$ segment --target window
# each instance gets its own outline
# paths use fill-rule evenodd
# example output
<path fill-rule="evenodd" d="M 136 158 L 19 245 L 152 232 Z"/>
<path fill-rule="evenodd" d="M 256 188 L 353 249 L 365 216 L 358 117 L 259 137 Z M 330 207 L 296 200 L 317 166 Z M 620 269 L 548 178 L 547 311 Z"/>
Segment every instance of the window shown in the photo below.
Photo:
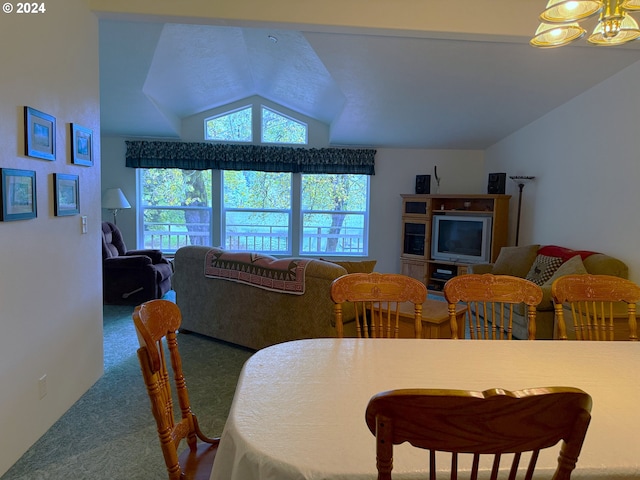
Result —
<path fill-rule="evenodd" d="M 139 197 L 141 228 L 142 235 L 138 236 L 138 248 L 159 249 L 166 253 L 173 253 L 179 248 L 186 245 L 212 245 L 211 226 L 211 204 L 212 192 L 211 171 L 204 171 L 169 169 L 139 169 Z"/>
<path fill-rule="evenodd" d="M 368 251 L 368 215 L 369 175 L 337 174 L 308 174 L 256 171 L 224 170 L 190 170 L 139 167 L 139 223 L 138 248 L 155 248 L 169 254 L 186 245 L 222 245 L 225 249 L 287 255 L 366 256 Z M 251 105 L 204 119 L 205 139 L 232 142 L 253 142 L 253 128 L 260 128 L 260 140 L 265 143 L 299 145 L 308 143 L 308 124 L 261 105 Z M 206 167 L 188 164 L 196 168 Z"/>
<path fill-rule="evenodd" d="M 235 141 L 240 142 L 252 142 L 252 105 L 241 109 L 205 119 L 205 140 Z"/>
<path fill-rule="evenodd" d="M 223 171 L 223 242 L 225 250 L 253 251 L 269 253 L 291 253 L 291 173 L 281 173 L 246 171 Z"/>
<path fill-rule="evenodd" d="M 220 174 L 221 189 L 212 188 L 212 172 L 174 169 L 140 169 L 141 217 L 139 248 L 157 248 L 166 253 L 174 253 L 178 248 L 188 245 L 223 245 L 225 249 L 285 255 L 366 256 L 368 251 L 368 207 L 369 177 L 365 175 L 320 175 L 246 171 L 225 171 Z M 217 207 L 212 200 L 212 192 L 222 191 L 221 203 Z M 212 222 L 214 218 L 220 218 L 220 229 Z M 293 222 L 294 216 L 301 221 Z M 292 201 L 297 197 L 299 202 Z"/>
<path fill-rule="evenodd" d="M 261 139 L 263 143 L 298 144 L 307 144 L 307 125 L 277 112 L 266 107 L 262 107 L 261 114 L 262 121 L 261 128 Z"/>
<path fill-rule="evenodd" d="M 315 175 L 303 174 L 301 181 L 301 219 L 302 231 L 300 251 L 303 254 L 325 254 L 366 255 L 368 238 L 367 234 L 368 216 L 368 175 Z"/>

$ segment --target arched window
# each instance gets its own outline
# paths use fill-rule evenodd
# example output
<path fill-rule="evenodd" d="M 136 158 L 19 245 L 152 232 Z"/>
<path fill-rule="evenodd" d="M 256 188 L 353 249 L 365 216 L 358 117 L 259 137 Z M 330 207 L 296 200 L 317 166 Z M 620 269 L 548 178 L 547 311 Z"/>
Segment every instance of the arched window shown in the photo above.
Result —
<path fill-rule="evenodd" d="M 138 248 L 158 248 L 169 254 L 186 244 L 222 245 L 224 249 L 287 255 L 366 256 L 368 251 L 369 174 L 301 173 L 243 170 L 193 170 L 140 168 L 139 183 L 140 226 L 143 233 L 138 240 Z M 204 121 L 204 140 L 219 142 L 259 143 L 282 146 L 308 144 L 309 127 L 307 123 L 263 105 L 253 104 L 208 117 Z"/>
<path fill-rule="evenodd" d="M 205 119 L 205 140 L 231 141 L 238 142 L 252 142 L 253 138 L 252 131 L 252 106 L 248 106 L 243 108 L 211 117 Z"/>

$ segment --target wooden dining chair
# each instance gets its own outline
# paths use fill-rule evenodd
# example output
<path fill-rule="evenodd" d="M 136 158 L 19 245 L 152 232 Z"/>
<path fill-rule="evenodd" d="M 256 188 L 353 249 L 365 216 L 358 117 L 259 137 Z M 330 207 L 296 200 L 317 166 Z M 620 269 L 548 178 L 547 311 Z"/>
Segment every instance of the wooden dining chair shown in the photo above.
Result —
<path fill-rule="evenodd" d="M 456 309 L 460 301 L 466 306 L 465 321 L 465 332 L 467 328 L 471 339 L 484 339 L 489 340 L 504 339 L 511 340 L 514 310 L 520 308 L 520 304 L 525 305 L 528 322 L 528 340 L 535 339 L 536 326 L 535 322 L 537 305 L 541 302 L 543 294 L 541 288 L 532 282 L 522 278 L 505 275 L 481 274 L 468 274 L 456 276 L 446 282 L 444 288 L 444 295 L 448 305 L 451 330 L 453 339 L 458 339 L 458 319 L 460 315 L 456 315 Z"/>
<path fill-rule="evenodd" d="M 393 446 L 406 441 L 415 447 L 429 450 L 429 478 L 435 480 L 437 471 L 450 468 L 450 479 L 457 479 L 458 472 L 469 471 L 471 480 L 476 480 L 480 469 L 490 470 L 492 480 L 498 479 L 498 471 L 509 470 L 509 479 L 515 479 L 516 470 L 522 474 L 526 468 L 525 480 L 530 480 L 534 473 L 539 451 L 552 447 L 562 440 L 554 480 L 568 480 L 575 467 L 590 422 L 592 398 L 581 389 L 566 387 L 550 387 L 515 391 L 493 389 L 482 392 L 459 390 L 408 389 L 383 392 L 371 397 L 366 410 L 366 424 L 376 438 L 376 462 L 379 480 L 390 480 L 393 466 Z M 526 467 L 519 467 L 521 460 Z"/>
<path fill-rule="evenodd" d="M 343 313 L 343 303 L 350 302 L 354 305 L 356 334 L 358 338 L 398 338 L 400 315 L 400 305 L 404 302 L 411 302 L 414 306 L 414 328 L 415 338 L 421 338 L 422 332 L 422 305 L 426 299 L 427 293 L 425 285 L 418 280 L 401 274 L 374 273 L 346 274 L 334 280 L 331 285 L 330 294 L 334 304 L 334 313 L 337 335 L 340 339 L 344 336 Z"/>
<path fill-rule="evenodd" d="M 640 286 L 631 281 L 615 276 L 582 274 L 562 276 L 553 282 L 551 289 L 555 312 L 558 339 L 564 340 L 568 339 L 565 318 L 565 308 L 571 312 L 576 340 L 614 340 L 614 335 L 616 324 L 615 319 L 620 317 L 618 307 L 623 304 L 624 310 L 622 316 L 626 317 L 628 328 L 628 339 L 632 341 L 638 341 L 636 314 L 636 306 L 640 301 Z"/>
<path fill-rule="evenodd" d="M 181 323 L 181 314 L 177 305 L 167 300 L 151 300 L 135 308 L 133 318 L 140 345 L 137 352 L 143 376 L 150 399 L 152 412 L 155 419 L 162 451 L 170 480 L 186 479 L 209 480 L 220 439 L 207 438 L 200 430 L 196 416 L 192 412 L 178 348 L 176 333 Z M 179 412 L 175 412 L 169 373 L 165 357 L 165 347 L 169 352 L 175 389 L 177 393 Z M 186 440 L 188 446 L 182 454 L 178 455 L 178 450 L 182 440 Z M 176 423 L 177 416 L 181 420 Z"/>

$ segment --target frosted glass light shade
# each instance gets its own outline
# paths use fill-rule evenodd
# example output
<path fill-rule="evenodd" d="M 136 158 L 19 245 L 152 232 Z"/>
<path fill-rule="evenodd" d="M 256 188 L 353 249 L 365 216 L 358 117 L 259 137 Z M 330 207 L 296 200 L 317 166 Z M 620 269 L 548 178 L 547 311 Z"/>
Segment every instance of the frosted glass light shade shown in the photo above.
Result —
<path fill-rule="evenodd" d="M 603 0 L 549 0 L 547 7 L 544 12 L 540 15 L 541 22 L 560 23 L 575 22 L 586 18 L 600 11 L 603 6 Z"/>
<path fill-rule="evenodd" d="M 543 48 L 552 48 L 566 45 L 582 37 L 586 32 L 586 30 L 576 23 L 572 23 L 559 25 L 553 25 L 545 23 L 541 23 L 536 31 L 534 37 L 529 41 L 532 46 Z"/>
<path fill-rule="evenodd" d="M 624 0 L 622 4 L 622 8 L 626 9 L 631 11 L 640 10 L 640 0 Z"/>
<path fill-rule="evenodd" d="M 588 40 L 591 44 L 606 46 L 614 46 L 623 44 L 636 39 L 640 36 L 640 30 L 636 21 L 628 15 L 624 15 L 621 21 L 618 19 L 612 19 L 600 21 L 593 33 L 589 36 Z"/>

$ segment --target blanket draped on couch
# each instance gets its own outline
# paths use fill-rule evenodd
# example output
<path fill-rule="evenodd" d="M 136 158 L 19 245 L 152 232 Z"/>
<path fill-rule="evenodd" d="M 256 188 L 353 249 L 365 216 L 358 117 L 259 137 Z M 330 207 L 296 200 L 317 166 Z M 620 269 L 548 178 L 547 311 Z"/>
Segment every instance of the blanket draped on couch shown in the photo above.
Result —
<path fill-rule="evenodd" d="M 211 248 L 205 256 L 204 275 L 209 278 L 219 278 L 251 285 L 263 289 L 297 295 L 302 295 L 305 291 L 305 270 L 310 260 L 295 258 L 287 258 L 281 259 L 257 253 L 225 251 L 217 248 Z"/>

